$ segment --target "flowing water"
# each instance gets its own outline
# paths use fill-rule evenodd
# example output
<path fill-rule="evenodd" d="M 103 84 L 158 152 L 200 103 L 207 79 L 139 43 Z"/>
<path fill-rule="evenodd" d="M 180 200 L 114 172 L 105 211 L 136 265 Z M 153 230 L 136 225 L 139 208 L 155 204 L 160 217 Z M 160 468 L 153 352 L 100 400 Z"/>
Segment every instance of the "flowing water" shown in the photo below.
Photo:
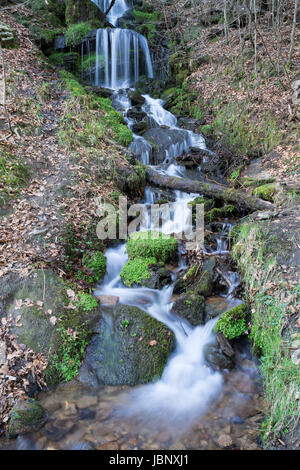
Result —
<path fill-rule="evenodd" d="M 260 383 L 256 365 L 247 343 L 239 342 L 235 349 L 236 365 L 234 369 L 221 372 L 208 367 L 204 354 L 205 345 L 215 342 L 213 329 L 218 317 L 211 319 L 203 326 L 194 327 L 172 312 L 174 282 L 178 273 L 186 267 L 184 244 L 180 244 L 178 268 L 172 270 L 173 283 L 160 290 L 142 287 L 134 288 L 125 287 L 120 280 L 120 273 L 127 260 L 126 243 L 106 249 L 107 273 L 103 282 L 95 289 L 95 295 L 117 296 L 121 304 L 136 306 L 166 325 L 175 334 L 176 346 L 160 379 L 153 383 L 134 387 L 122 386 L 101 386 L 92 390 L 75 380 L 71 383 L 58 386 L 56 390 L 40 394 L 39 400 L 49 413 L 48 423 L 37 433 L 19 438 L 9 446 L 21 449 L 87 449 L 91 448 L 108 449 L 217 449 L 222 447 L 241 448 L 257 448 L 258 424 L 261 420 L 259 391 Z M 129 127 L 133 127 L 135 120 L 126 116 L 131 105 L 127 94 L 133 90 L 128 90 L 141 74 L 141 55 L 148 75 L 153 76 L 150 55 L 146 39 L 135 31 L 117 29 L 97 30 L 94 84 L 114 88 L 113 105 L 123 113 Z M 193 147 L 201 149 L 206 148 L 204 139 L 201 135 L 178 128 L 176 117 L 164 109 L 162 101 L 144 94 L 145 102 L 142 108 L 153 121 L 157 132 L 163 125 L 171 132 L 166 141 L 160 165 L 152 165 L 152 147 L 143 137 L 135 135 L 130 148 L 143 163 L 150 164 L 158 171 L 170 175 L 185 176 L 185 168 L 178 165 L 175 159 Z M 191 219 L 187 204 L 199 195 L 171 190 L 172 217 L 158 226 L 153 224 L 150 215 L 150 205 L 160 198 L 160 189 L 146 187 L 144 202 L 144 219 L 141 224 L 141 230 L 156 229 L 166 234 L 181 233 L 191 228 Z M 228 267 L 228 252 L 227 236 L 232 224 L 226 221 L 216 233 L 213 246 L 202 246 L 207 256 L 215 256 L 224 261 L 220 271 L 225 285 L 219 296 L 208 299 L 208 305 L 220 304 L 219 314 L 240 302 L 235 296 L 240 282 L 237 274 Z M 109 20 L 114 25 L 128 8 L 127 3 L 122 0 L 111 10 Z M 104 12 L 110 0 L 96 0 L 98 5 Z"/>

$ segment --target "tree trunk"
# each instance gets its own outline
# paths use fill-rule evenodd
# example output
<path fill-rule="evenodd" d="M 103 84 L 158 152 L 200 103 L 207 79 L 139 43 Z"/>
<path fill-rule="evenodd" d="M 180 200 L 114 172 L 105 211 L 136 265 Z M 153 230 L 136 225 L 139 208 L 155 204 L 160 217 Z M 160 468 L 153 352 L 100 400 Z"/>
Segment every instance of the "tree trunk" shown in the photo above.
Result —
<path fill-rule="evenodd" d="M 156 186 L 179 190 L 190 193 L 199 193 L 214 199 L 221 200 L 233 204 L 238 208 L 249 211 L 249 212 L 259 210 L 273 210 L 275 206 L 271 203 L 249 195 L 245 191 L 241 191 L 213 183 L 204 182 L 177 177 L 158 174 L 158 173 L 151 169 L 147 169 L 146 173 L 148 182 Z"/>

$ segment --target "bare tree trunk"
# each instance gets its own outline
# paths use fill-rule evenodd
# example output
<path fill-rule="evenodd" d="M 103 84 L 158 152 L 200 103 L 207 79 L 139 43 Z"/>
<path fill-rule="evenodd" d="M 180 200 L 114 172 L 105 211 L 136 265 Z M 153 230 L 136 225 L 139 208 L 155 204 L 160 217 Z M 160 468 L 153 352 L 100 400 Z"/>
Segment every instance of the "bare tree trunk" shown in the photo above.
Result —
<path fill-rule="evenodd" d="M 1 40 L 0 43 L 0 51 L 1 61 L 3 81 L 3 94 L 2 92 L 3 97 L 3 101 L 1 102 L 0 103 L 0 107 L 2 104 L 4 111 L 4 116 L 6 119 L 8 123 L 10 134 L 5 137 L 0 139 L 0 141 L 7 139 L 13 133 L 12 130 L 10 119 L 9 115 L 7 111 L 6 100 L 6 74 L 4 56 L 1 44 Z"/>
<path fill-rule="evenodd" d="M 292 28 L 291 34 L 290 45 L 289 55 L 288 62 L 289 66 L 291 63 L 293 53 L 295 36 L 296 22 L 297 18 L 298 0 L 295 0 L 294 3 L 294 12 Z"/>
<path fill-rule="evenodd" d="M 104 13 L 105 15 L 106 17 L 114 5 L 116 1 L 117 0 L 112 0 L 109 7 L 105 13 Z"/>

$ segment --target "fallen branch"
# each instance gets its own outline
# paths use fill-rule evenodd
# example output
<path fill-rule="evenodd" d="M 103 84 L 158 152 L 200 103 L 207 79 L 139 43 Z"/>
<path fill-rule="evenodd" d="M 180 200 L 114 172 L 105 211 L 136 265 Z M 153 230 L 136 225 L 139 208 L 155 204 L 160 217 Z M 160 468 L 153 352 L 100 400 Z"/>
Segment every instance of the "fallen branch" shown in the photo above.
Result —
<path fill-rule="evenodd" d="M 244 191 L 240 191 L 229 187 L 225 187 L 219 184 L 198 181 L 172 176 L 162 175 L 149 168 L 146 172 L 148 182 L 156 186 L 179 190 L 190 193 L 199 193 L 201 194 L 217 200 L 222 200 L 226 202 L 234 204 L 238 208 L 246 210 L 250 212 L 257 210 L 273 210 L 274 206 L 272 203 L 262 200 L 248 194 Z"/>

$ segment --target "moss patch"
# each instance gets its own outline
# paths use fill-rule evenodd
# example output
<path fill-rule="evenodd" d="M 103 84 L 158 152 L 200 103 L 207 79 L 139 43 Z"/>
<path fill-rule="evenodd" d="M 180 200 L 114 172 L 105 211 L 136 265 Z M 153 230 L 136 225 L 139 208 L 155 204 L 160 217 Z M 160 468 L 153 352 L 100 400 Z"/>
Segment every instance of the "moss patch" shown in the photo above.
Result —
<path fill-rule="evenodd" d="M 273 183 L 268 183 L 270 184 L 265 184 L 260 186 L 253 190 L 253 195 L 257 197 L 270 202 L 274 202 L 275 190 L 275 184 Z"/>
<path fill-rule="evenodd" d="M 156 263 L 156 258 L 139 258 L 139 257 L 130 260 L 125 264 L 121 271 L 120 276 L 125 285 L 130 286 L 135 283 L 140 285 L 142 281 L 151 278 L 151 273 L 149 270 L 149 265 Z"/>
<path fill-rule="evenodd" d="M 247 324 L 246 320 L 247 312 L 247 307 L 245 304 L 241 304 L 233 308 L 222 314 L 220 319 L 217 322 L 215 328 L 215 332 L 221 331 L 227 339 L 231 340 L 240 336 L 244 334 L 247 330 Z"/>
<path fill-rule="evenodd" d="M 130 259 L 138 257 L 142 257 L 149 258 L 154 257 L 158 261 L 165 263 L 168 261 L 176 259 L 177 255 L 178 240 L 172 237 L 170 237 L 159 232 L 151 231 L 145 232 L 136 232 L 132 234 L 128 240 L 127 245 L 127 252 Z"/>
<path fill-rule="evenodd" d="M 46 416 L 45 411 L 37 401 L 33 399 L 26 400 L 28 401 L 19 400 L 13 408 L 10 413 L 10 418 L 8 432 L 9 437 L 15 437 L 20 434 L 24 434 L 38 429 L 42 425 L 45 420 Z"/>

